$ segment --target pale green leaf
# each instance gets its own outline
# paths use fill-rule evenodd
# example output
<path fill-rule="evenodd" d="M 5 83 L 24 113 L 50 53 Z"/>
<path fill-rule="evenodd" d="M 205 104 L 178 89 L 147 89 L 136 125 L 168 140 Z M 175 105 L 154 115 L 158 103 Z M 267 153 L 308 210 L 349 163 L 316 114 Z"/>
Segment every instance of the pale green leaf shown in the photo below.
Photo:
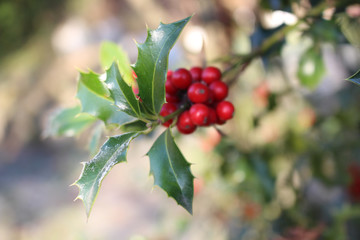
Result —
<path fill-rule="evenodd" d="M 118 66 L 120 70 L 120 72 L 123 78 L 128 85 L 132 85 L 133 83 L 132 70 L 130 66 L 130 63 L 129 58 L 126 52 L 118 45 L 112 42 L 104 42 L 101 44 L 100 55 L 100 59 L 103 69 L 107 69 L 111 66 L 114 61 L 118 63 Z"/>

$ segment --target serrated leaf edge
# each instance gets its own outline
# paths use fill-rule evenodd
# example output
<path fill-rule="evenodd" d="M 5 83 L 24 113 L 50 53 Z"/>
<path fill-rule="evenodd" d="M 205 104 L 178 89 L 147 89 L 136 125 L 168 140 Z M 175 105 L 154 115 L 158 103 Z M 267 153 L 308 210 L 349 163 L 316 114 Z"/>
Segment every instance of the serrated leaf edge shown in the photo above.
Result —
<path fill-rule="evenodd" d="M 170 160 L 170 155 L 168 151 L 167 143 L 168 135 L 171 135 L 171 133 L 170 129 L 167 129 L 166 132 L 165 137 L 166 155 L 167 155 L 169 160 L 169 164 L 173 172 L 178 186 L 181 191 L 181 192 L 183 196 L 183 190 L 180 185 L 178 179 L 177 175 L 175 173 L 175 169 L 174 171 L 173 165 Z M 168 192 L 159 185 L 157 183 L 156 185 L 154 180 L 154 185 L 155 186 L 157 186 L 164 190 L 164 191 L 167 195 L 169 198 L 173 198 L 178 205 L 184 207 L 192 216 L 192 205 L 190 206 L 191 208 L 189 209 L 186 207 L 182 205 L 172 196 L 170 196 Z M 192 164 L 186 161 L 193 181 L 195 177 L 194 176 L 191 171 L 191 169 L 190 167 Z M 154 179 L 155 180 L 155 177 L 151 170 L 149 174 L 151 177 L 152 175 Z M 150 156 L 147 154 L 150 152 L 146 153 L 146 156 Z M 180 152 L 180 149 L 179 150 Z"/>
<path fill-rule="evenodd" d="M 88 210 L 81 193 L 81 188 L 79 184 L 78 186 L 78 182 L 81 178 L 83 174 L 85 169 L 85 165 L 90 162 L 91 162 L 91 160 L 86 162 L 83 162 L 79 163 L 83 165 L 83 167 L 80 176 L 74 183 L 70 184 L 70 186 L 77 186 L 79 190 L 78 196 L 72 201 L 80 200 L 82 201 L 84 206 L 86 210 L 87 219 L 89 219 L 90 214 L 94 204 L 96 200 L 100 190 L 102 182 L 104 179 L 114 166 L 118 164 L 119 163 L 112 164 L 114 165 L 107 166 L 105 166 L 110 168 L 109 169 L 105 175 L 101 178 L 99 185 L 99 189 L 96 193 L 94 198 L 90 206 L 89 210 Z M 134 134 L 133 137 L 129 138 L 126 150 L 125 160 L 118 163 L 124 162 L 127 162 L 127 150 L 131 141 L 140 135 L 140 133 L 134 132 L 130 132 L 128 133 L 120 134 L 123 135 L 129 135 Z M 101 147 L 99 151 L 92 159 L 93 159 L 100 153 Z M 115 136 L 110 136 L 105 143 L 111 138 L 117 137 Z M 106 167 L 104 166 L 102 169 L 102 170 Z M 115 153 L 111 155 L 113 156 Z M 119 135 L 117 135 L 117 136 L 121 136 Z"/>

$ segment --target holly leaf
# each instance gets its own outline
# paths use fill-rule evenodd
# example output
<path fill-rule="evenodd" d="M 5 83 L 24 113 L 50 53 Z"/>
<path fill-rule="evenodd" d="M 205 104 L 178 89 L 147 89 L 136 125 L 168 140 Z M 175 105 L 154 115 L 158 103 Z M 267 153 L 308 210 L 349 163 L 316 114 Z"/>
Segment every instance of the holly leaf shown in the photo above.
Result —
<path fill-rule="evenodd" d="M 131 86 L 126 83 L 120 74 L 115 62 L 111 66 L 106 72 L 106 78 L 105 82 L 109 91 L 110 89 L 111 96 L 114 100 L 117 107 L 122 111 L 132 116 L 139 118 L 140 116 L 140 111 L 139 102 L 136 98 Z"/>
<path fill-rule="evenodd" d="M 82 172 L 78 180 L 73 184 L 79 187 L 79 193 L 76 199 L 80 199 L 83 201 L 86 211 L 88 217 L 89 217 L 91 210 L 100 188 L 102 182 L 104 178 L 109 172 L 113 166 L 121 162 L 125 162 L 126 160 L 127 149 L 132 139 L 138 136 L 139 133 L 135 132 L 130 132 L 120 135 L 111 137 L 106 141 L 97 154 L 93 159 L 88 162 L 83 163 L 84 167 Z"/>
<path fill-rule="evenodd" d="M 318 85 L 322 79 L 326 72 L 326 71 L 321 53 L 316 48 L 312 47 L 311 47 L 301 56 L 297 73 L 297 75 L 302 85 L 311 89 L 313 89 L 318 86 Z"/>
<path fill-rule="evenodd" d="M 138 78 L 139 94 L 143 102 L 152 114 L 156 115 L 159 113 L 162 106 L 165 101 L 165 84 L 168 62 L 169 53 L 183 29 L 191 17 L 172 23 L 168 24 L 161 23 L 157 29 L 153 30 L 148 29 L 148 33 L 146 41 L 142 44 L 137 44 L 138 50 L 138 58 L 136 63 L 133 68 Z"/>
<path fill-rule="evenodd" d="M 136 132 L 144 131 L 148 129 L 147 124 L 146 122 L 139 120 L 137 120 L 132 122 L 126 123 L 120 126 L 120 130 L 123 132 L 129 132 L 138 131 Z"/>
<path fill-rule="evenodd" d="M 360 68 L 355 74 L 348 78 L 346 80 L 350 81 L 358 85 L 360 85 Z"/>
<path fill-rule="evenodd" d="M 62 109 L 55 111 L 57 112 L 52 113 L 47 122 L 46 127 L 44 131 L 44 137 L 55 136 L 68 136 L 66 137 L 74 136 L 80 133 L 97 120 L 89 114 L 81 114 L 81 106 L 74 106 L 76 107 Z"/>
<path fill-rule="evenodd" d="M 100 76 L 92 72 L 84 73 L 80 72 L 80 76 L 78 85 L 78 89 L 77 98 L 80 100 L 82 108 L 82 112 L 85 112 L 103 121 L 107 124 L 113 124 L 111 123 L 121 124 L 135 120 L 134 118 L 125 113 L 120 111 L 114 104 L 114 100 L 111 98 L 111 94 L 109 90 L 105 85 L 100 79 Z"/>
<path fill-rule="evenodd" d="M 194 178 L 190 170 L 190 164 L 187 162 L 175 143 L 170 130 L 168 129 L 161 134 L 157 139 L 147 154 L 150 159 L 150 172 L 154 177 L 154 184 L 159 186 L 167 192 L 168 196 L 174 198 L 178 204 L 182 206 L 192 215 L 193 187 L 193 180 Z"/>
<path fill-rule="evenodd" d="M 118 45 L 112 42 L 104 42 L 101 44 L 100 51 L 100 61 L 103 68 L 103 69 L 107 69 L 112 65 L 114 61 L 117 62 L 120 71 L 124 80 L 128 85 L 132 85 L 134 81 L 132 75 L 132 70 L 130 66 L 130 61 L 128 56 L 126 52 Z"/>

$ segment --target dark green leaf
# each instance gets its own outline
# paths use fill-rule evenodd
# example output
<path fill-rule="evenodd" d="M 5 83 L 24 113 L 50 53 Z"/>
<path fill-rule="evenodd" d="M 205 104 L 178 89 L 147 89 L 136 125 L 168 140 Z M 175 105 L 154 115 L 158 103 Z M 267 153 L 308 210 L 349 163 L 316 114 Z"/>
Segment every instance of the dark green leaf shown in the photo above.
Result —
<path fill-rule="evenodd" d="M 74 136 L 78 134 L 82 131 L 87 127 L 96 121 L 96 118 L 88 114 L 80 114 L 80 106 L 75 106 L 77 107 L 61 109 L 53 113 L 50 117 L 45 129 L 44 134 L 45 137 L 54 136 Z"/>
<path fill-rule="evenodd" d="M 355 74 L 348 78 L 346 80 L 350 81 L 358 85 L 360 85 L 360 68 Z"/>
<path fill-rule="evenodd" d="M 114 100 L 116 106 L 118 106 L 120 110 L 132 116 L 136 117 L 140 117 L 140 111 L 139 102 L 136 98 L 131 86 L 126 83 L 121 76 L 115 61 L 111 66 L 106 72 L 106 78 L 105 82 L 109 90 L 110 90 L 111 96 Z"/>
<path fill-rule="evenodd" d="M 104 42 L 101 44 L 100 55 L 100 59 L 103 69 L 108 69 L 112 64 L 115 60 L 117 63 L 123 78 L 128 85 L 132 85 L 133 83 L 132 70 L 130 66 L 130 63 L 129 58 L 126 52 L 118 45 L 114 43 L 110 42 Z"/>
<path fill-rule="evenodd" d="M 170 128 L 159 136 L 147 154 L 150 159 L 150 172 L 154 177 L 154 183 L 164 189 L 169 196 L 173 198 L 190 213 L 192 213 L 193 187 L 193 180 L 194 178 L 190 170 L 190 164 L 185 159 L 175 143 L 170 130 Z"/>
<path fill-rule="evenodd" d="M 136 121 L 131 122 L 121 125 L 120 130 L 123 132 L 137 132 L 144 131 L 148 129 L 146 125 L 147 125 L 147 123 L 140 120 L 136 120 Z"/>
<path fill-rule="evenodd" d="M 99 76 L 91 72 L 89 73 L 80 73 L 80 77 L 78 87 L 78 91 L 77 96 L 81 103 L 82 107 L 82 112 L 85 112 L 104 121 L 107 124 L 115 123 L 117 124 L 121 124 L 135 120 L 134 118 L 125 113 L 120 111 L 114 104 L 113 100 L 110 96 L 110 92 L 99 78 Z"/>
<path fill-rule="evenodd" d="M 137 44 L 138 50 L 138 58 L 134 68 L 138 78 L 139 92 L 141 98 L 153 115 L 157 115 L 165 101 L 165 84 L 169 53 L 181 32 L 191 17 L 189 17 L 179 21 L 169 24 L 165 24 L 161 23 L 159 27 L 155 30 L 148 30 L 148 35 L 144 44 Z"/>
<path fill-rule="evenodd" d="M 326 72 L 322 56 L 320 51 L 315 48 L 310 48 L 301 56 L 297 73 L 297 75 L 302 85 L 311 89 L 317 87 Z"/>
<path fill-rule="evenodd" d="M 79 194 L 76 199 L 81 199 L 85 205 L 87 216 L 89 216 L 94 202 L 101 186 L 102 181 L 112 168 L 115 165 L 121 162 L 125 162 L 126 160 L 127 149 L 131 140 L 137 137 L 138 133 L 132 132 L 112 137 L 107 140 L 101 148 L 97 155 L 91 160 L 88 162 L 84 163 L 84 167 L 80 177 L 74 184 L 79 187 Z"/>

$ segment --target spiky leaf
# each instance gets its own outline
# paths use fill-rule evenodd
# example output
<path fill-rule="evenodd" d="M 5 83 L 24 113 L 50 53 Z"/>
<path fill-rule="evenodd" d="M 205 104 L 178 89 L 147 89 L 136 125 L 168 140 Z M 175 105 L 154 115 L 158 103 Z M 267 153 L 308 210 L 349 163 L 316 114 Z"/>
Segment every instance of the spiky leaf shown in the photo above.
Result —
<path fill-rule="evenodd" d="M 360 68 L 355 74 L 348 78 L 346 80 L 350 81 L 358 85 L 360 85 Z"/>
<path fill-rule="evenodd" d="M 147 123 L 140 120 L 137 120 L 135 121 L 123 124 L 120 128 L 121 131 L 123 132 L 144 131 L 148 129 L 147 124 Z"/>
<path fill-rule="evenodd" d="M 100 53 L 100 59 L 103 69 L 107 69 L 112 65 L 114 61 L 117 62 L 119 68 L 123 78 L 128 85 L 132 85 L 133 83 L 132 70 L 130 66 L 130 61 L 128 56 L 126 52 L 118 45 L 112 42 L 104 42 L 101 44 Z"/>
<path fill-rule="evenodd" d="M 189 17 L 173 23 L 167 24 L 160 23 L 160 26 L 154 30 L 148 30 L 148 34 L 145 43 L 141 44 L 137 44 L 138 50 L 138 58 L 136 63 L 133 68 L 138 77 L 139 93 L 142 100 L 151 113 L 157 115 L 165 101 L 165 84 L 169 53 L 182 30 L 190 19 L 192 17 Z"/>
<path fill-rule="evenodd" d="M 79 194 L 77 198 L 82 200 L 86 209 L 87 217 L 90 214 L 92 207 L 97 195 L 104 177 L 109 173 L 113 166 L 121 162 L 125 162 L 126 160 L 127 149 L 131 140 L 139 134 L 136 132 L 130 132 L 120 135 L 111 137 L 106 141 L 97 154 L 93 159 L 88 162 L 84 162 L 84 167 L 80 177 L 74 184 L 79 187 Z"/>
<path fill-rule="evenodd" d="M 85 128 L 89 126 L 96 121 L 96 118 L 88 114 L 80 114 L 80 106 L 74 106 L 76 107 L 61 109 L 56 111 L 50 116 L 45 128 L 44 133 L 44 137 L 55 136 L 74 136 L 82 132 Z"/>
<path fill-rule="evenodd" d="M 109 91 L 110 89 L 111 96 L 114 100 L 117 107 L 122 111 L 132 116 L 136 117 L 140 117 L 140 111 L 139 102 L 136 98 L 132 89 L 132 87 L 127 84 L 121 76 L 116 63 L 114 62 L 111 66 L 106 72 L 106 78 L 105 82 Z"/>
<path fill-rule="evenodd" d="M 193 180 L 194 178 L 190 170 L 190 164 L 187 162 L 175 143 L 170 130 L 168 129 L 159 136 L 147 154 L 150 159 L 150 172 L 154 177 L 154 184 L 159 186 L 165 190 L 169 196 L 173 198 L 190 213 L 192 213 L 193 187 Z"/>
<path fill-rule="evenodd" d="M 78 85 L 78 91 L 77 96 L 81 103 L 82 108 L 82 112 L 85 112 L 104 121 L 107 124 L 115 123 L 120 124 L 131 121 L 135 120 L 134 118 L 125 113 L 120 111 L 114 104 L 114 100 L 110 96 L 110 92 L 105 85 L 100 79 L 98 75 L 92 72 L 86 73 L 81 72 Z"/>

